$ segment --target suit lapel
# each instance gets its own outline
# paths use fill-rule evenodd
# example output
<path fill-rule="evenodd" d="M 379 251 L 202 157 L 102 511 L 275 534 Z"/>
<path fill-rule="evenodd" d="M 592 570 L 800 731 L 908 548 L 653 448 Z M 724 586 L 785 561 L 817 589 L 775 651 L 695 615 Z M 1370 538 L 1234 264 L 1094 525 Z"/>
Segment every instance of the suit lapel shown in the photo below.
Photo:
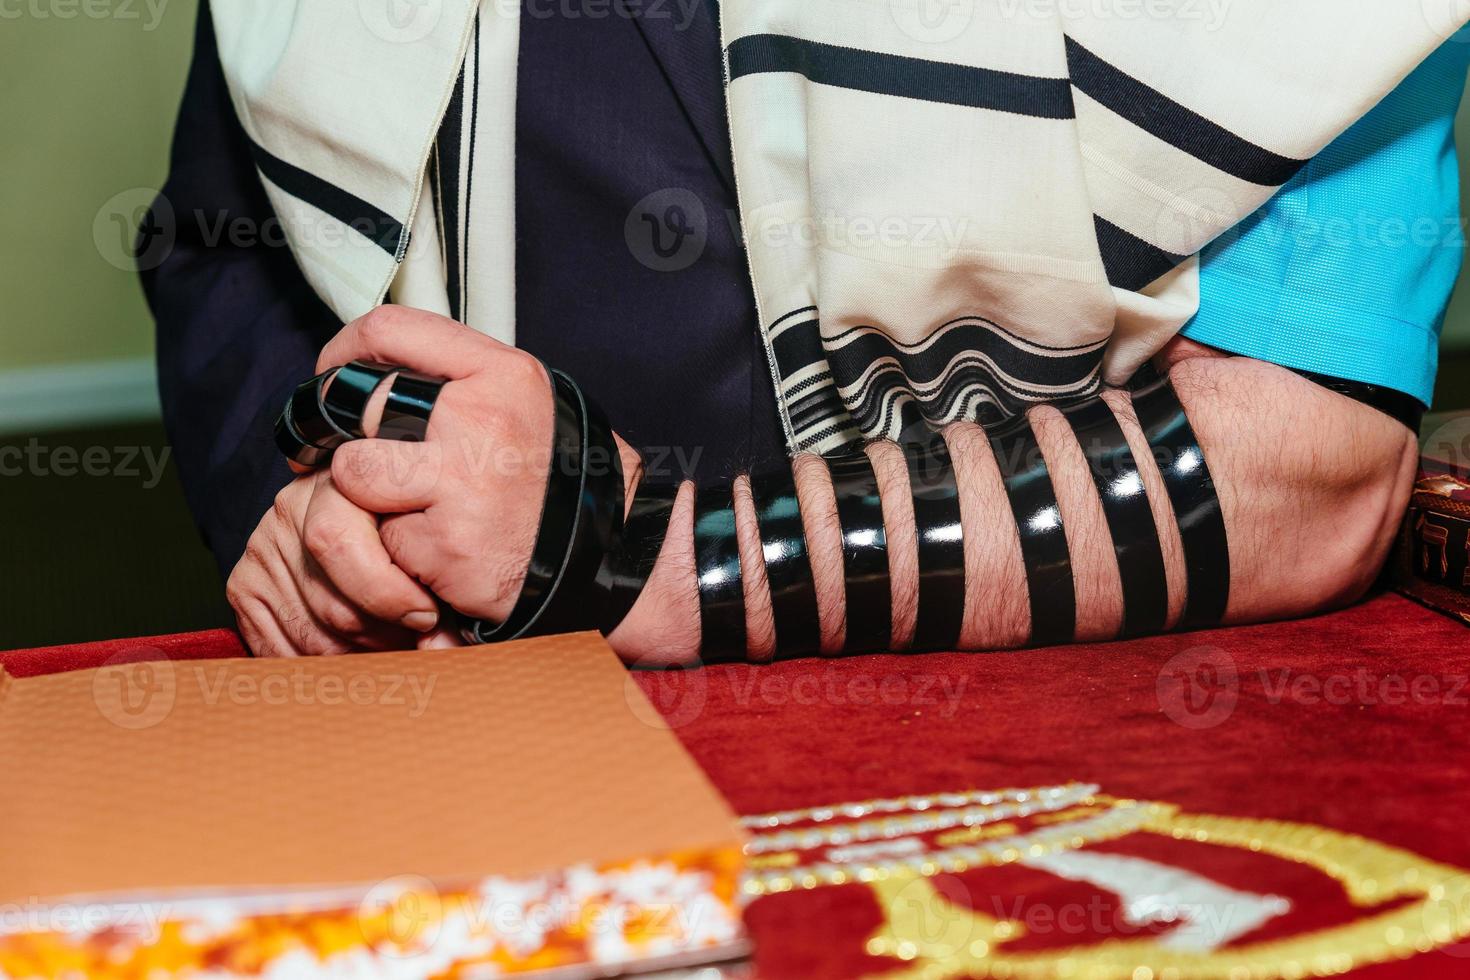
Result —
<path fill-rule="evenodd" d="M 715 0 L 621 0 L 657 61 L 723 183 L 733 193 L 734 183 L 725 106 L 723 63 Z"/>

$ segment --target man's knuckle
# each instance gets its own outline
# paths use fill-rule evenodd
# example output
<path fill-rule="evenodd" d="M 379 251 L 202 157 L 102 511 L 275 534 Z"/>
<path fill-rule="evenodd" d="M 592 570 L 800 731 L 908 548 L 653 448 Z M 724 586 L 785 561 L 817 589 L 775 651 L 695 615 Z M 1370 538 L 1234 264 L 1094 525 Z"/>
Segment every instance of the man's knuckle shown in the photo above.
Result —
<path fill-rule="evenodd" d="M 390 304 L 383 304 L 369 311 L 357 321 L 359 337 L 364 346 L 373 349 L 381 345 L 393 332 L 401 316 L 400 308 Z"/>
<path fill-rule="evenodd" d="M 506 381 L 516 385 L 515 391 L 547 386 L 547 378 L 545 370 L 536 358 L 519 351 L 506 350 L 506 364 L 502 367 L 497 366 L 497 372 L 503 370 Z"/>
<path fill-rule="evenodd" d="M 339 602 L 325 603 L 318 611 L 318 615 L 324 625 L 337 634 L 350 635 L 361 632 L 364 627 L 361 617 L 348 607 Z"/>
<path fill-rule="evenodd" d="M 346 529 L 338 522 L 322 518 L 318 518 L 307 522 L 303 532 L 303 542 L 308 552 L 319 560 L 333 556 L 343 549 L 347 534 Z"/>
<path fill-rule="evenodd" d="M 368 609 L 381 618 L 396 620 L 407 614 L 414 605 L 413 601 L 405 596 L 394 584 L 379 578 L 365 587 L 363 601 Z"/>
<path fill-rule="evenodd" d="M 274 518 L 288 524 L 294 520 L 295 498 L 295 490 L 294 485 L 289 485 L 277 493 L 272 503 L 271 514 Z"/>

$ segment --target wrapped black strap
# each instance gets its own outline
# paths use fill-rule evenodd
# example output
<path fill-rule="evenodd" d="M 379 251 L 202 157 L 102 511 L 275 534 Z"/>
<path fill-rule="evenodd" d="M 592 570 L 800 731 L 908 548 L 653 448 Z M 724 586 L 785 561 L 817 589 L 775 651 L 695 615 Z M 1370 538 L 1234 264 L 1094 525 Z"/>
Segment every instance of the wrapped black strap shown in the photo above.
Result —
<path fill-rule="evenodd" d="M 1017 528 L 1026 578 L 1030 613 L 1030 643 L 1035 647 L 1070 642 L 1075 637 L 1076 601 L 1070 554 L 1059 506 L 1046 463 L 1028 419 L 1023 415 L 988 435 Z"/>
<path fill-rule="evenodd" d="M 606 553 L 597 574 L 597 590 L 604 598 L 600 627 L 604 634 L 610 634 L 625 618 L 641 593 L 656 563 L 666 537 L 672 512 L 680 487 L 679 482 L 657 483 L 645 475 L 639 484 L 626 516 L 619 545 Z"/>
<path fill-rule="evenodd" d="M 622 465 L 611 426 L 600 408 L 585 398 L 579 386 L 565 373 L 553 369 L 551 373 L 559 385 L 569 386 L 577 398 L 583 427 L 579 508 L 571 546 L 561 577 L 534 627 L 522 635 L 539 635 L 595 629 L 603 623 L 598 602 L 588 601 L 594 596 L 598 571 L 606 555 L 617 551 L 623 532 L 624 488 Z"/>
<path fill-rule="evenodd" d="M 360 361 L 354 361 L 336 370 L 332 377 L 323 399 L 325 414 L 339 428 L 358 438 L 364 437 L 363 422 L 367 407 L 373 393 L 385 378 L 397 370 L 389 365 Z"/>
<path fill-rule="evenodd" d="M 1133 408 L 1158 464 L 1180 533 L 1187 575 L 1187 600 L 1178 628 L 1197 629 L 1217 625 L 1223 618 L 1229 599 L 1230 567 L 1227 533 L 1220 502 L 1202 449 L 1169 379 L 1164 377 L 1133 393 Z"/>
<path fill-rule="evenodd" d="M 334 449 L 356 436 L 336 425 L 329 416 L 324 405 L 324 388 L 334 373 L 334 369 L 317 375 L 297 386 L 289 397 L 275 424 L 275 439 L 278 449 L 290 459 L 300 464 L 313 467 L 326 464 Z"/>
<path fill-rule="evenodd" d="M 846 631 L 844 653 L 849 655 L 889 650 L 891 645 L 892 600 L 889 558 L 879 485 L 872 463 L 866 453 L 859 452 L 826 459 L 831 473 L 843 543 Z"/>
<path fill-rule="evenodd" d="M 580 393 L 564 374 L 551 372 L 554 409 L 552 456 L 537 534 L 518 598 L 507 618 L 497 625 L 480 620 L 467 621 L 461 629 L 465 638 L 472 643 L 493 643 L 528 635 L 537 623 L 558 585 L 570 555 L 581 504 L 586 438 Z"/>
<path fill-rule="evenodd" d="M 445 382 L 413 371 L 399 370 L 391 385 L 378 428 L 377 438 L 414 442 L 424 441 L 434 404 Z"/>
<path fill-rule="evenodd" d="M 1414 397 L 1392 388 L 1293 368 L 1289 369 L 1314 383 L 1373 408 L 1394 419 L 1414 433 L 1418 433 L 1426 407 Z"/>
<path fill-rule="evenodd" d="M 820 649 L 820 628 L 816 595 L 802 516 L 792 466 L 784 466 L 777 470 L 751 476 L 751 485 L 774 620 L 777 658 L 791 658 L 816 654 Z"/>
<path fill-rule="evenodd" d="M 904 449 L 909 471 L 918 551 L 919 595 L 912 649 L 919 651 L 953 650 L 957 646 L 963 621 L 965 597 L 965 577 L 963 535 L 959 494 L 951 458 L 944 440 L 936 438 L 932 443 L 907 445 Z"/>
<path fill-rule="evenodd" d="M 1071 424 L 1098 490 L 1114 547 L 1122 585 L 1124 614 L 1120 637 L 1131 637 L 1161 632 L 1167 620 L 1168 606 L 1167 580 L 1161 547 L 1142 476 L 1122 430 L 1107 402 L 1096 396 L 1062 408 Z"/>
<path fill-rule="evenodd" d="M 697 489 L 694 522 L 694 540 L 701 620 L 701 654 L 705 663 L 743 662 L 746 658 L 745 607 L 733 496 L 730 487 Z"/>

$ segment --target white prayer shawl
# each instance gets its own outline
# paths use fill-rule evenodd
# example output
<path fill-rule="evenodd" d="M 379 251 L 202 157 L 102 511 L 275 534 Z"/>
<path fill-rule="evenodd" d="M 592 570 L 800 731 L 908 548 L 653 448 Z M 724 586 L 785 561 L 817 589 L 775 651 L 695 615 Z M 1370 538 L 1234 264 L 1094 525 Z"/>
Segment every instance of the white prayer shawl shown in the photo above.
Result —
<path fill-rule="evenodd" d="M 1463 0 L 1149 0 L 722 0 L 721 11 L 729 119 L 740 212 L 757 307 L 790 448 L 826 451 L 858 438 L 889 437 L 962 418 L 997 422 L 1035 405 L 1122 383 L 1197 310 L 1199 249 L 1257 209 L 1310 158 L 1362 115 L 1470 17 Z M 384 300 L 448 311 L 440 236 L 424 177 L 434 139 L 462 64 L 479 94 L 480 147 L 475 156 L 473 223 L 478 244 L 463 273 L 476 284 L 465 322 L 514 343 L 514 132 L 519 0 L 444 0 L 304 4 L 211 0 L 226 79 L 291 246 L 312 287 L 346 321 Z"/>

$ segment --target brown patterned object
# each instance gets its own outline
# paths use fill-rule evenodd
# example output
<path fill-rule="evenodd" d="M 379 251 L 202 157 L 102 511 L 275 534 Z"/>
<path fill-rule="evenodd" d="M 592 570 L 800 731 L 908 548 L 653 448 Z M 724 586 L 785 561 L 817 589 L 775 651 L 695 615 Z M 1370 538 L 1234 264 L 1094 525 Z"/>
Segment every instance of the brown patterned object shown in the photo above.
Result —
<path fill-rule="evenodd" d="M 130 977 L 160 966 L 186 974 L 206 964 L 248 972 L 301 967 L 380 969 L 389 958 L 407 975 L 454 974 L 478 963 L 509 971 L 727 951 L 740 938 L 736 906 L 741 840 L 733 815 L 598 635 L 580 634 L 483 648 L 321 659 L 132 662 L 24 680 L 0 675 L 0 738 L 9 748 L 0 770 L 6 789 L 0 796 L 0 907 L 33 910 L 0 927 L 0 973 L 13 976 L 66 963 Z M 395 929 L 394 911 L 404 902 L 429 913 Z M 89 910 L 101 924 L 77 925 Z"/>
<path fill-rule="evenodd" d="M 1470 530 L 1470 413 L 1426 418 L 1421 443 L 1421 461 L 1392 572 L 1395 586 L 1408 596 L 1470 624 Z"/>

